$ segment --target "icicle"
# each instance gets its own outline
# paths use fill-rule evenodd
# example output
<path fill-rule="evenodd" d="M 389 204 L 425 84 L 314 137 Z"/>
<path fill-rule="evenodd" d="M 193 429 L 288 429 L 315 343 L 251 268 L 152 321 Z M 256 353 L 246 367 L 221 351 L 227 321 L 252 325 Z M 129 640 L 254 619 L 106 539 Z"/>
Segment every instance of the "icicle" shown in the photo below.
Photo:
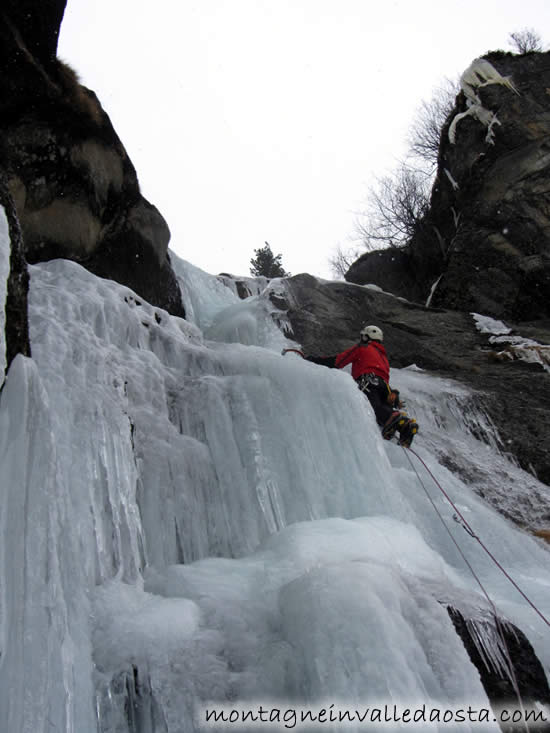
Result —
<path fill-rule="evenodd" d="M 487 132 L 485 140 L 487 143 L 493 145 L 494 143 L 494 137 L 493 128 L 495 124 L 502 125 L 498 119 L 495 115 L 491 113 L 491 118 L 487 126 Z M 488 112 L 485 109 L 484 112 Z"/>
<path fill-rule="evenodd" d="M 102 679 L 98 683 L 98 688 L 96 694 L 96 710 L 98 729 L 128 731 L 128 733 L 167 733 L 169 729 L 164 714 L 153 693 L 150 678 L 134 665 L 131 670 L 125 670 L 110 680 Z"/>
<path fill-rule="evenodd" d="M 489 671 L 493 671 L 502 677 L 507 679 L 513 684 L 514 682 L 507 657 L 507 652 L 501 635 L 494 621 L 470 620 L 469 618 L 466 622 L 466 626 L 474 644 L 482 660 Z M 506 629 L 513 633 L 513 629 L 510 625 L 506 624 Z"/>
<path fill-rule="evenodd" d="M 449 170 L 445 167 L 445 173 L 450 182 L 452 186 L 455 191 L 459 189 L 459 185 L 454 179 L 452 175 Z"/>
<path fill-rule="evenodd" d="M 455 229 L 458 229 L 458 225 L 460 221 L 461 216 L 461 212 L 457 212 L 454 208 L 455 207 L 451 207 Z"/>
<path fill-rule="evenodd" d="M 467 112 L 460 113 L 455 116 L 452 121 L 448 131 L 448 138 L 450 143 L 454 145 L 456 141 L 456 127 L 459 121 L 470 114 L 469 110 L 465 111 Z"/>
<path fill-rule="evenodd" d="M 433 296 L 438 285 L 443 275 L 440 275 L 437 279 L 432 285 L 430 291 L 430 292 L 425 304 L 425 307 L 430 307 Z"/>
<path fill-rule="evenodd" d="M 451 144 L 455 144 L 456 138 L 456 128 L 459 121 L 465 117 L 470 116 L 477 120 L 487 127 L 488 131 L 485 139 L 487 143 L 494 144 L 494 134 L 492 129 L 495 124 L 501 124 L 495 114 L 489 110 L 485 109 L 481 104 L 472 104 L 466 112 L 460 113 L 455 116 L 449 128 L 448 136 Z"/>

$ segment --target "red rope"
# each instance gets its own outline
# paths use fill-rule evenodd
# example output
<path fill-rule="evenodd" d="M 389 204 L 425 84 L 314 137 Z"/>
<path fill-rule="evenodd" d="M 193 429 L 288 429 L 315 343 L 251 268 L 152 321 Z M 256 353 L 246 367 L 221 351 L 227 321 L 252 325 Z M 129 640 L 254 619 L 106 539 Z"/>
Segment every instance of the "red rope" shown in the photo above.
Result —
<path fill-rule="evenodd" d="M 465 528 L 472 537 L 478 541 L 478 542 L 495 564 L 514 586 L 516 589 L 546 624 L 550 627 L 550 622 L 528 597 L 499 562 L 478 536 L 474 532 L 472 528 L 441 485 L 428 467 L 424 460 L 410 447 L 407 449 L 420 461 L 436 485 L 453 508 L 462 521 Z"/>

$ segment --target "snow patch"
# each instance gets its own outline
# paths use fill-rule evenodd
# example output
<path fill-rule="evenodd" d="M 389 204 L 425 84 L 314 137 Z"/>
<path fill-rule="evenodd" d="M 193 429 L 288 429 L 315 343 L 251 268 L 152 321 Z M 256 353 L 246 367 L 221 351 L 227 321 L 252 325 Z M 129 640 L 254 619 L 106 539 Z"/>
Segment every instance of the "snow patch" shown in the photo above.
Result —
<path fill-rule="evenodd" d="M 448 137 L 451 144 L 456 144 L 456 129 L 459 121 L 469 116 L 477 120 L 487 128 L 486 140 L 487 144 L 494 144 L 494 137 L 493 126 L 502 124 L 493 112 L 483 107 L 481 100 L 476 90 L 480 87 L 492 84 L 499 84 L 504 86 L 519 95 L 519 93 L 513 84 L 510 77 L 503 77 L 490 62 L 483 58 L 479 58 L 474 60 L 462 75 L 460 81 L 461 88 L 466 97 L 467 110 L 454 116 L 448 131 Z"/>
<path fill-rule="evenodd" d="M 541 365 L 545 371 L 550 371 L 550 346 L 519 335 L 512 335 L 512 330 L 502 322 L 480 314 L 472 313 L 478 329 L 481 333 L 489 334 L 489 343 L 504 348 L 495 351 L 495 358 L 502 360 L 512 360 L 516 359 Z"/>
<path fill-rule="evenodd" d="M 450 143 L 455 145 L 456 139 L 456 130 L 458 122 L 468 116 L 472 117 L 480 122 L 487 128 L 487 132 L 485 140 L 488 144 L 494 144 L 494 137 L 493 128 L 495 124 L 501 124 L 495 114 L 484 108 L 479 104 L 472 104 L 465 112 L 459 113 L 454 117 L 448 131 L 448 135 Z"/>
<path fill-rule="evenodd" d="M 511 329 L 502 322 L 491 317 L 475 313 L 471 313 L 472 316 L 476 324 L 476 328 L 482 333 L 493 335 L 506 335 L 511 333 Z"/>
<path fill-rule="evenodd" d="M 504 86 L 519 95 L 518 91 L 511 81 L 511 77 L 503 77 L 488 60 L 481 58 L 477 58 L 471 64 L 462 74 L 460 80 L 460 86 L 465 95 L 472 103 L 481 105 L 481 101 L 476 92 L 477 88 L 491 84 L 499 84 Z"/>

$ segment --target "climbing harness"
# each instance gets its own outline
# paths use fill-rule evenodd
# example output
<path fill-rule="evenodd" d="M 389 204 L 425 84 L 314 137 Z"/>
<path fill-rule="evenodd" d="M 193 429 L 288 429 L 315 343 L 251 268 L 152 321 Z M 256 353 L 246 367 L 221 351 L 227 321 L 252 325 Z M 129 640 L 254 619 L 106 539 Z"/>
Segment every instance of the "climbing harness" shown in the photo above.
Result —
<path fill-rule="evenodd" d="M 370 387 L 373 386 L 377 387 L 382 384 L 386 385 L 389 393 L 390 390 L 389 385 L 380 377 L 373 373 L 366 373 L 359 376 L 356 382 L 360 391 L 367 393 L 370 391 Z M 388 402 L 389 400 L 389 394 L 388 395 Z"/>
<path fill-rule="evenodd" d="M 368 373 L 360 376 L 356 381 L 361 392 L 369 393 L 371 386 L 379 386 L 381 383 L 385 385 L 388 393 L 387 398 L 387 402 L 396 410 L 404 407 L 404 403 L 401 399 L 399 390 L 392 387 L 380 377 L 372 373 Z"/>

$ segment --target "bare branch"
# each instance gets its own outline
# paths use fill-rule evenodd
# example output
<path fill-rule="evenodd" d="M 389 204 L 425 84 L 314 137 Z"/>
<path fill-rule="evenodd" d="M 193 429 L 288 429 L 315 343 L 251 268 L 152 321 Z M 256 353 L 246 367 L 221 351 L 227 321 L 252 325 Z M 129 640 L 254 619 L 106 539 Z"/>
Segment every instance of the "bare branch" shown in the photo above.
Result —
<path fill-rule="evenodd" d="M 395 173 L 378 179 L 376 186 L 370 189 L 365 210 L 356 226 L 357 232 L 366 248 L 370 250 L 383 247 L 397 247 L 405 245 L 416 231 L 428 208 L 430 188 L 430 181 L 423 172 L 402 163 Z"/>
<path fill-rule="evenodd" d="M 418 109 L 414 120 L 409 131 L 408 138 L 409 148 L 411 155 L 426 163 L 431 171 L 436 168 L 442 127 L 453 109 L 455 104 L 455 98 L 459 91 L 459 84 L 446 78 L 443 82 L 435 91 L 430 101 L 422 101 Z"/>
<path fill-rule="evenodd" d="M 407 162 L 401 162 L 395 172 L 378 179 L 375 186 L 371 187 L 367 196 L 365 208 L 355 225 L 357 233 L 367 251 L 387 247 L 399 247 L 407 245 L 422 225 L 429 206 L 429 199 L 437 165 L 442 127 L 453 110 L 459 90 L 459 83 L 445 78 L 434 92 L 430 101 L 422 101 L 408 135 L 409 152 Z"/>
<path fill-rule="evenodd" d="M 518 31 L 509 34 L 509 41 L 512 46 L 515 47 L 519 54 L 524 54 L 532 52 L 543 52 L 542 40 L 539 34 L 533 29 L 524 28 L 526 29 Z"/>
<path fill-rule="evenodd" d="M 334 250 L 332 255 L 328 260 L 331 271 L 335 276 L 343 278 L 353 263 L 361 256 L 361 250 L 357 247 L 351 247 L 345 251 L 339 243 Z"/>

